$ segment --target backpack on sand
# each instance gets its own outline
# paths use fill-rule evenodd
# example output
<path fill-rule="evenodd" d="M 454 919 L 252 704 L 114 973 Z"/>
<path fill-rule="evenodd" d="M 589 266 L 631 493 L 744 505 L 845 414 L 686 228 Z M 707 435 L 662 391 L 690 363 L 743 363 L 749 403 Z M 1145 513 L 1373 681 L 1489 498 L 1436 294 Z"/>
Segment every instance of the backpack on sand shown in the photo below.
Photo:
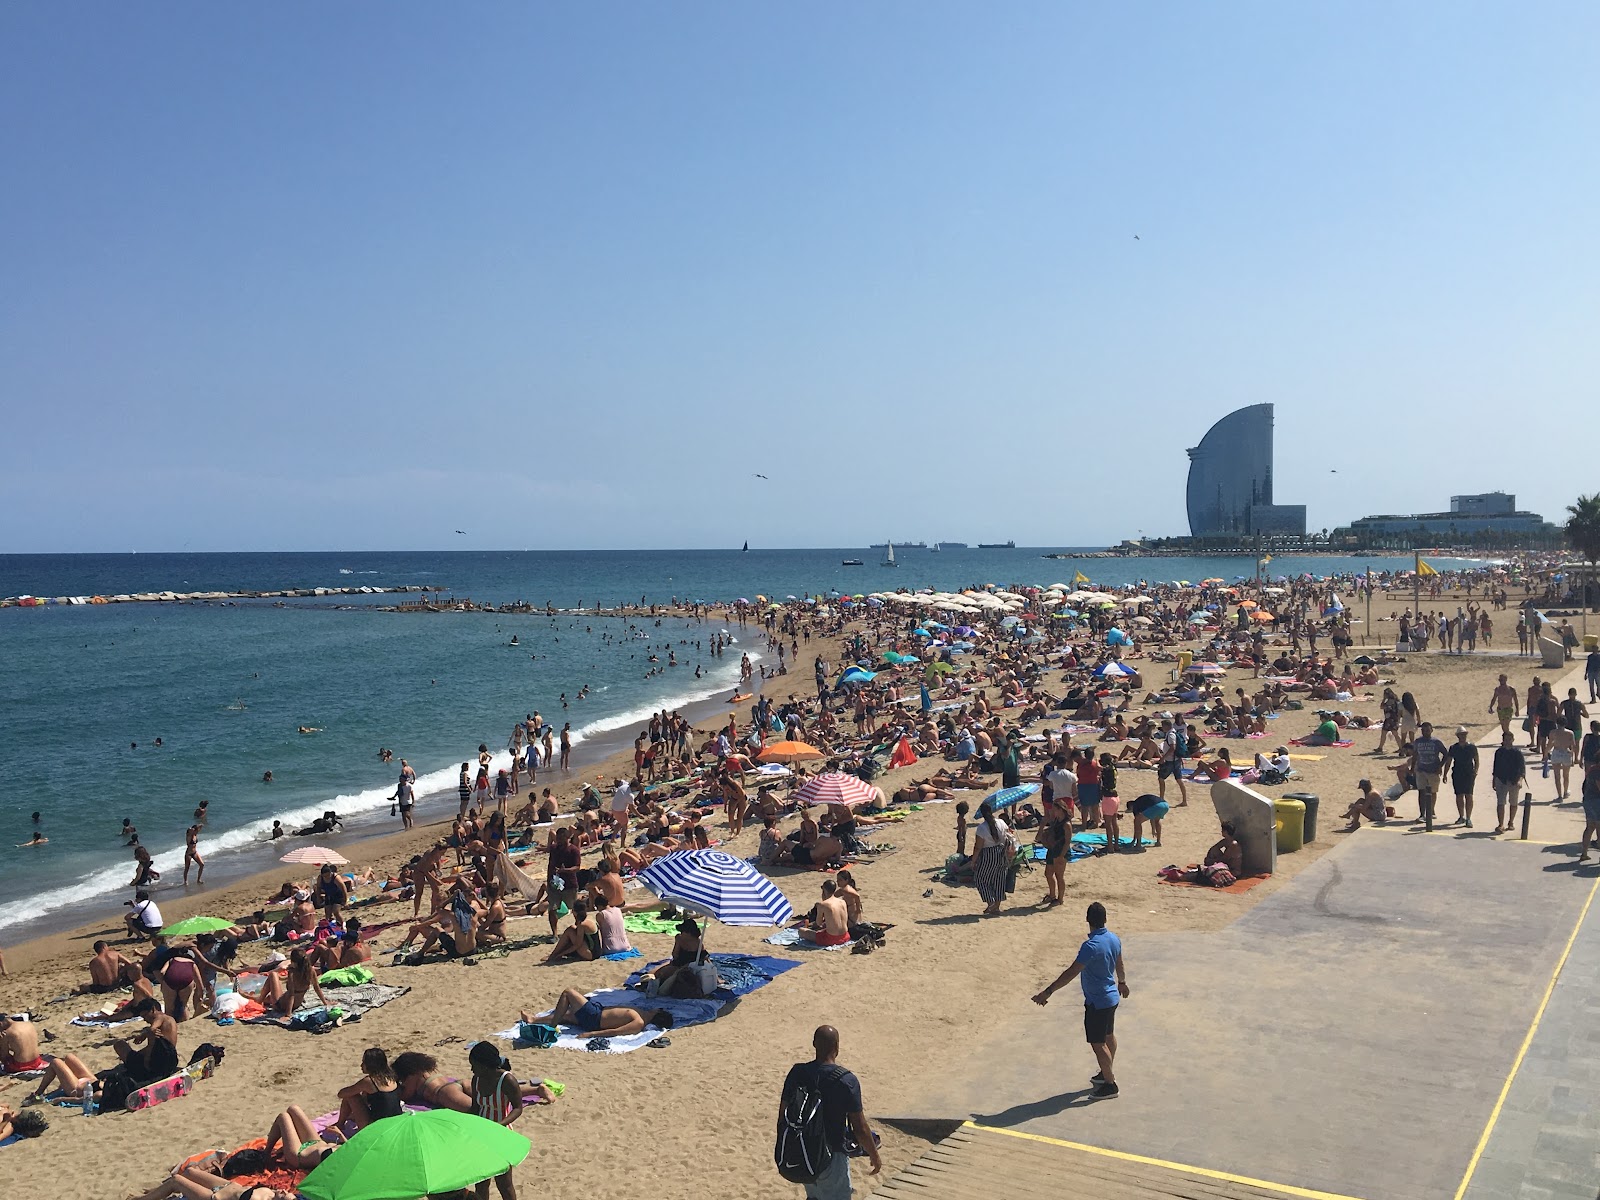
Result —
<path fill-rule="evenodd" d="M 774 1158 L 779 1173 L 787 1181 L 802 1184 L 814 1182 L 828 1166 L 835 1152 L 828 1143 L 824 1122 L 822 1095 L 823 1067 L 816 1067 L 809 1077 L 803 1076 L 796 1079 L 784 1097 L 777 1123 Z"/>

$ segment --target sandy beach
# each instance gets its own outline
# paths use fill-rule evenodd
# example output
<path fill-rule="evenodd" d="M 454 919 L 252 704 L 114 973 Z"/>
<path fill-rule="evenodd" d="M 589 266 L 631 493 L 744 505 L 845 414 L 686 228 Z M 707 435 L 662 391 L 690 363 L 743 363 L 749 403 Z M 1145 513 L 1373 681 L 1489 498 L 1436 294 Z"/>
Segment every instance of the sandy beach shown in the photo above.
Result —
<path fill-rule="evenodd" d="M 770 1155 L 778 1090 L 789 1064 L 809 1057 L 810 1029 L 826 1021 L 842 1033 L 841 1060 L 861 1078 L 867 1114 L 880 1134 L 886 1176 L 916 1157 L 941 1129 L 878 1122 L 879 1116 L 916 1117 L 920 1091 L 943 1069 L 941 1048 L 968 1037 L 975 1025 L 1025 1041 L 1037 1027 L 1029 996 L 1069 963 L 1083 932 L 1083 905 L 1099 899 L 1126 943 L 1130 974 L 1137 984 L 1141 932 L 1221 929 L 1338 843 L 1339 816 L 1365 777 L 1381 790 L 1393 782 L 1392 752 L 1376 757 L 1377 726 L 1352 733 L 1353 747 L 1307 750 L 1293 787 L 1322 797 L 1316 841 L 1280 858 L 1276 876 L 1242 895 L 1159 883 L 1160 866 L 1198 862 L 1218 832 L 1205 785 L 1189 784 L 1191 805 L 1168 816 L 1162 847 L 1074 862 L 1067 869 L 1067 903 L 1042 909 L 1043 870 L 1023 874 L 998 919 L 980 919 L 977 892 L 930 880 L 955 848 L 953 804 L 930 804 L 866 835 L 894 848 L 853 867 L 871 920 L 893 924 L 885 946 L 868 956 L 765 946 L 766 929 L 710 927 L 711 950 L 775 954 L 802 962 L 709 1024 L 675 1032 L 669 1047 L 613 1056 L 503 1047 L 520 1075 L 565 1083 L 560 1101 L 528 1112 L 517 1126 L 534 1144 L 516 1178 L 524 1196 L 556 1191 L 607 1197 L 642 1191 L 665 1200 L 709 1196 L 800 1195 L 773 1174 Z M 0 1196 L 114 1198 L 152 1186 L 177 1160 L 211 1147 L 227 1149 L 264 1134 L 273 1116 L 292 1101 L 314 1115 L 337 1107 L 336 1090 L 358 1077 L 360 1052 L 370 1045 L 435 1054 L 446 1074 L 467 1077 L 466 1044 L 514 1024 L 519 1009 L 542 1010 L 567 986 L 586 991 L 620 985 L 638 961 L 544 965 L 536 947 L 473 964 L 437 961 L 409 968 L 376 959 L 378 981 L 411 988 L 407 994 L 326 1036 L 198 1020 L 181 1026 L 180 1056 L 204 1039 L 226 1047 L 226 1061 L 189 1096 L 140 1113 L 84 1120 L 68 1107 L 47 1109 L 52 1127 L 43 1138 L 0 1149 Z M 67 1024 L 90 1000 L 60 997 L 81 982 L 93 939 L 121 935 L 118 918 L 112 913 L 70 932 L 8 947 L 0 1001 L 10 1012 L 29 1008 L 55 1037 L 45 1052 L 75 1051 L 93 1066 L 111 1063 L 106 1033 Z M 1447 739 L 1459 723 L 1482 743 L 1495 729 L 1488 707 L 1497 673 L 1525 692 L 1538 660 L 1516 657 L 1515 611 L 1497 613 L 1496 646 L 1470 655 L 1426 654 L 1382 669 Z M 229 916 L 254 910 L 282 881 L 306 874 L 287 867 L 162 906 L 168 922 L 202 911 Z M 1529 774 L 1535 838 L 1566 840 L 1582 828 L 1576 803 L 1557 804 L 1533 757 Z M 360 842 L 359 866 L 387 872 L 446 831 L 437 823 Z M 1217 741 L 1242 759 L 1312 730 L 1311 701 L 1303 712 L 1282 712 L 1264 740 Z M 799 912 L 812 906 L 824 873 L 799 869 L 768 872 Z M 877 779 L 887 793 L 944 765 L 926 759 Z M 804 669 L 765 684 L 774 699 L 810 692 Z M 1155 789 L 1155 771 L 1127 769 L 1122 774 L 1122 799 Z M 581 767 L 581 777 L 609 779 L 632 765 L 621 755 Z M 410 901 L 378 904 L 360 914 L 369 923 L 410 916 Z M 1086 1059 L 1081 1045 L 1039 1047 L 1075 1074 Z M 668 935 L 633 934 L 646 962 L 668 955 Z M 1478 829 L 1493 827 L 1486 763 L 1477 787 Z M 512 920 L 512 940 L 547 931 L 543 917 Z M 757 852 L 758 823 L 727 847 L 743 857 Z M 17 1105 L 29 1084 L 0 1082 L 0 1102 Z M 1392 647 L 1392 626 L 1376 623 L 1366 634 Z M 1338 706 L 1379 717 L 1375 699 Z M 1153 683 L 1168 669 L 1133 657 Z M 569 808 L 580 769 L 557 792 Z M 1230 672 L 1224 687 L 1248 686 L 1248 670 Z M 398 943 L 402 928 L 378 935 L 380 951 Z M 1414 792 L 1396 805 L 1403 818 L 1416 814 Z M 963 795 L 975 804 L 999 778 Z M 842 657 L 835 641 L 821 650 L 832 664 Z M 857 1195 L 872 1192 L 859 1169 Z M 1398 595 L 1374 610 L 1403 606 Z"/>

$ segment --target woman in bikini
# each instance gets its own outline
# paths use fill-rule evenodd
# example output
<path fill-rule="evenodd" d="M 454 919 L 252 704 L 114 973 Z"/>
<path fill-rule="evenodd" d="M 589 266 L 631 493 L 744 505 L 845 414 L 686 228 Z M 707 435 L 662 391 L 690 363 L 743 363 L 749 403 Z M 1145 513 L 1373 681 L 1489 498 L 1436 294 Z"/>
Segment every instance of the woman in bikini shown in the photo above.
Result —
<path fill-rule="evenodd" d="M 332 1128 L 326 1135 L 318 1133 L 311 1119 L 299 1106 L 292 1104 L 276 1117 L 267 1137 L 264 1152 L 270 1157 L 276 1147 L 282 1161 L 286 1166 L 299 1170 L 309 1170 L 317 1166 L 336 1149 L 336 1145 L 324 1140 L 325 1136 L 342 1142 L 342 1135 Z"/>
<path fill-rule="evenodd" d="M 417 1052 L 405 1052 L 393 1061 L 393 1070 L 402 1101 L 412 1104 L 467 1113 L 473 1112 L 472 1098 L 458 1080 L 446 1079 L 438 1073 L 438 1062 L 432 1056 Z"/>
<path fill-rule="evenodd" d="M 399 1115 L 402 1110 L 401 1093 L 383 1048 L 373 1047 L 365 1051 L 361 1061 L 362 1077 L 339 1091 L 340 1106 L 336 1124 L 341 1127 L 348 1125 L 358 1130 L 377 1120 Z"/>
<path fill-rule="evenodd" d="M 297 947 L 290 952 L 287 970 L 282 977 L 275 970 L 266 974 L 260 1002 L 269 1011 L 276 1011 L 290 1016 L 303 1005 L 308 991 L 314 991 L 319 1001 L 327 1007 L 328 1001 L 320 986 L 316 970 L 304 948 Z"/>

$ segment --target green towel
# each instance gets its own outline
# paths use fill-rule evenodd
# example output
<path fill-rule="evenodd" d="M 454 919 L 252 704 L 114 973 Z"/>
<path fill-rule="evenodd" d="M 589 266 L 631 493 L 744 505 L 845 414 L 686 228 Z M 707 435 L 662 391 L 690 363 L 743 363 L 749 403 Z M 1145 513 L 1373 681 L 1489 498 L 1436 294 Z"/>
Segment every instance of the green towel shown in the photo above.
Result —
<path fill-rule="evenodd" d="M 663 918 L 656 912 L 634 912 L 624 914 L 624 926 L 626 931 L 632 933 L 663 934 L 676 933 L 681 918 Z"/>
<path fill-rule="evenodd" d="M 356 986 L 371 982 L 375 979 L 374 971 L 363 965 L 357 965 L 347 968 L 334 969 L 323 973 L 319 976 L 319 983 L 331 986 Z"/>

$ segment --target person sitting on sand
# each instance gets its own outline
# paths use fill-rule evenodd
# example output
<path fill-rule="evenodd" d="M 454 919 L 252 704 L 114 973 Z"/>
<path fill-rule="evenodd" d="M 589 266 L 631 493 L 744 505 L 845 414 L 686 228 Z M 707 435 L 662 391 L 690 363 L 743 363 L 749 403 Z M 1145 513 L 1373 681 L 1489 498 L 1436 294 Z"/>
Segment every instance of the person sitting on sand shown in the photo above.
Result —
<path fill-rule="evenodd" d="M 558 937 L 545 961 L 546 965 L 551 965 L 561 960 L 570 958 L 581 961 L 592 961 L 600 956 L 600 936 L 596 922 L 590 915 L 588 905 L 582 900 L 575 900 L 571 907 L 573 922 Z"/>
<path fill-rule="evenodd" d="M 308 991 L 313 991 L 325 1008 L 329 1003 L 318 982 L 318 973 L 304 948 L 298 946 L 291 950 L 287 961 L 275 953 L 263 965 L 264 979 L 259 1003 L 268 1011 L 291 1017 L 304 1003 Z M 286 964 L 286 970 L 281 976 L 276 968 Z"/>
<path fill-rule="evenodd" d="M 358 966 L 372 959 L 372 948 L 362 940 L 362 927 L 359 919 L 353 916 L 346 919 L 342 930 L 308 952 L 319 972 Z"/>
<path fill-rule="evenodd" d="M 671 979 L 685 968 L 697 963 L 705 955 L 701 930 L 694 918 L 686 917 L 679 922 L 669 961 L 641 978 L 640 987 L 644 987 L 644 981 L 653 979 L 661 990 L 667 990 Z"/>
<path fill-rule="evenodd" d="M 1221 780 L 1230 778 L 1233 772 L 1230 752 L 1225 746 L 1217 750 L 1216 757 L 1211 760 L 1196 760 L 1192 778 L 1199 780 L 1203 776 L 1209 780 Z"/>
<path fill-rule="evenodd" d="M 8 1013 L 0 1011 L 0 1075 L 20 1073 L 43 1069 L 46 1064 L 40 1054 L 37 1027 L 30 1021 L 13 1020 Z"/>
<path fill-rule="evenodd" d="M 813 908 L 806 923 L 799 928 L 800 937 L 807 942 L 823 946 L 842 945 L 852 940 L 848 931 L 848 909 L 844 900 L 837 895 L 837 884 L 830 878 L 821 884 L 821 899 Z"/>
<path fill-rule="evenodd" d="M 1360 827 L 1361 818 L 1365 817 L 1371 824 L 1383 824 L 1386 820 L 1386 806 L 1383 796 L 1375 791 L 1369 779 L 1361 779 L 1358 785 L 1358 798 L 1342 813 L 1342 818 L 1351 822 L 1340 832 L 1352 832 Z"/>
<path fill-rule="evenodd" d="M 1340 740 L 1340 731 L 1338 726 L 1331 716 L 1324 715 L 1324 719 L 1318 724 L 1312 732 L 1300 739 L 1301 745 L 1312 746 L 1332 746 Z"/>
<path fill-rule="evenodd" d="M 1147 729 L 1135 745 L 1124 746 L 1115 761 L 1119 764 L 1130 763 L 1137 765 L 1142 764 L 1153 764 L 1160 760 L 1160 749 L 1152 732 Z"/>
<path fill-rule="evenodd" d="M 594 897 L 593 919 L 600 936 L 599 957 L 625 953 L 633 949 L 626 933 L 624 916 L 622 908 L 611 903 L 607 896 L 600 894 Z"/>
<path fill-rule="evenodd" d="M 569 1035 L 580 1039 L 625 1036 L 641 1032 L 649 1027 L 665 1030 L 673 1029 L 674 1017 L 669 1011 L 662 1009 L 646 1012 L 626 1006 L 605 1007 L 574 989 L 568 988 L 561 993 L 550 1019 L 554 1024 L 567 1026 L 576 1031 Z M 523 1023 L 531 1024 L 536 1022 L 524 1011 L 519 1017 Z"/>
<path fill-rule="evenodd" d="M 132 1007 L 132 1014 L 146 1021 L 146 1028 L 133 1034 L 129 1039 L 112 1038 L 112 1048 L 138 1086 L 166 1078 L 178 1071 L 177 1024 L 173 1017 L 163 1013 L 155 999 L 145 999 Z M 145 1042 L 143 1049 L 135 1049 L 135 1043 Z"/>
<path fill-rule="evenodd" d="M 437 1059 L 421 1052 L 404 1052 L 394 1059 L 392 1069 L 403 1102 L 438 1109 L 448 1109 L 465 1113 L 473 1112 L 471 1097 L 459 1081 L 439 1075 Z"/>
<path fill-rule="evenodd" d="M 105 994 L 133 984 L 143 976 L 139 966 L 103 940 L 96 940 L 93 945 L 94 955 L 88 963 L 90 983 L 74 988 L 74 994 Z"/>
<path fill-rule="evenodd" d="M 1242 870 L 1242 849 L 1235 836 L 1235 828 L 1232 822 L 1224 821 L 1220 825 L 1221 838 L 1208 850 L 1203 864 L 1193 872 L 1192 877 L 1195 882 L 1209 885 L 1217 882 L 1219 876 L 1217 868 L 1224 868 L 1234 881 L 1240 877 Z"/>
<path fill-rule="evenodd" d="M 362 1077 L 338 1092 L 340 1103 L 336 1125 L 358 1130 L 377 1120 L 400 1115 L 402 1111 L 401 1093 L 384 1048 L 372 1047 L 364 1051 L 361 1062 Z"/>

